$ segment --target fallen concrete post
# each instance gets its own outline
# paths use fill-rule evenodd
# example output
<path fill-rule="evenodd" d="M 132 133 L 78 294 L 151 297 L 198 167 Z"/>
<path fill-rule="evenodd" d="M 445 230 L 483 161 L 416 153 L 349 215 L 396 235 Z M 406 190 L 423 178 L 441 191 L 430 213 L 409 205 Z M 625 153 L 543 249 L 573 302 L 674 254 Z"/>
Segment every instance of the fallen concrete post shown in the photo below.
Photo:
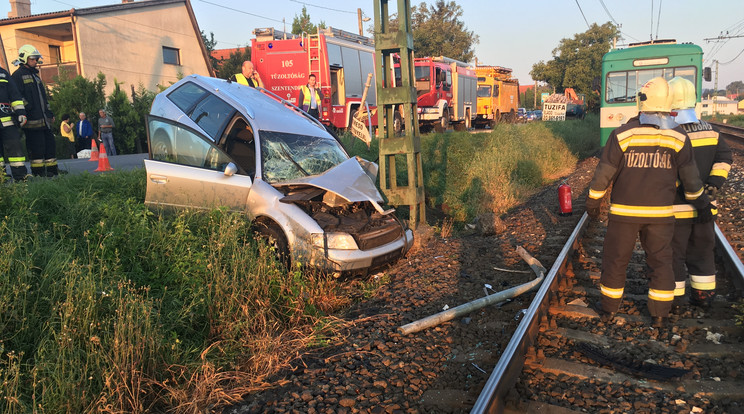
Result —
<path fill-rule="evenodd" d="M 541 264 L 519 245 L 517 252 L 530 266 L 537 275 L 535 279 L 522 285 L 472 301 L 399 327 L 398 331 L 403 334 L 415 333 L 427 328 L 440 324 L 466 314 L 483 307 L 513 298 L 534 289 L 539 286 L 545 276 L 546 270 Z"/>

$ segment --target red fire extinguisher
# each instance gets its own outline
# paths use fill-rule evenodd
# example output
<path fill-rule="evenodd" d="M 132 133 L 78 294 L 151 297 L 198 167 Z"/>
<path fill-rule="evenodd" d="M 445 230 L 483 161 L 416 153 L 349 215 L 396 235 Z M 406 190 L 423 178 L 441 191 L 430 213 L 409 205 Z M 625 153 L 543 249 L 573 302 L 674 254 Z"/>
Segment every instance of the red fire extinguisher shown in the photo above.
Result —
<path fill-rule="evenodd" d="M 559 199 L 560 213 L 558 213 L 562 216 L 567 216 L 572 215 L 572 204 L 571 187 L 564 181 L 558 188 Z"/>

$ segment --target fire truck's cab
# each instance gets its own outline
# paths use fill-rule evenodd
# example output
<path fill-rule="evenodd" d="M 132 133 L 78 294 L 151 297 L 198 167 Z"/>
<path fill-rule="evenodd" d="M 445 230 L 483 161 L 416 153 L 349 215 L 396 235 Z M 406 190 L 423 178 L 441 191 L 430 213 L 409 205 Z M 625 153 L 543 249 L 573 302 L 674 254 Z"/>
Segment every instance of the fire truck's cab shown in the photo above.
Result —
<path fill-rule="evenodd" d="M 469 129 L 476 114 L 476 97 L 477 79 L 475 73 L 466 63 L 443 57 L 414 58 L 414 71 L 419 121 L 420 127 L 433 127 L 438 131 L 446 130 L 451 122 L 456 129 Z M 396 83 L 400 78 L 400 67 L 396 63 Z"/>
<path fill-rule="evenodd" d="M 374 76 L 374 56 L 375 50 L 371 39 L 333 28 L 321 29 L 315 34 L 297 36 L 269 28 L 253 30 L 255 37 L 252 41 L 252 63 L 261 76 L 266 89 L 298 106 L 302 104 L 298 100 L 301 87 L 306 84 L 309 75 L 314 73 L 323 96 L 320 112 L 320 121 L 341 130 L 351 126 L 351 116 L 365 104 L 361 102 L 367 75 L 372 72 L 373 79 L 367 95 L 366 102 L 372 114 L 371 121 L 372 125 L 377 125 L 376 106 L 376 92 Z"/>

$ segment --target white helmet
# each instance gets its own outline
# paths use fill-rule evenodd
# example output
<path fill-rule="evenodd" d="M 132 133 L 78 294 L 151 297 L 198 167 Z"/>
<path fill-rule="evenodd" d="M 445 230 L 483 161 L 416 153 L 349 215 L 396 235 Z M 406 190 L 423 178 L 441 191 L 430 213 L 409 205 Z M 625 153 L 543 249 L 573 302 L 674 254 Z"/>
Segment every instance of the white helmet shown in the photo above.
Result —
<path fill-rule="evenodd" d="M 695 107 L 697 99 L 695 85 L 687 79 L 680 77 L 675 77 L 668 82 L 673 97 L 671 109 L 675 110 L 678 109 L 687 109 Z"/>
<path fill-rule="evenodd" d="M 699 122 L 695 109 L 697 98 L 695 86 L 690 80 L 680 77 L 675 77 L 669 81 L 669 85 L 673 99 L 672 100 L 672 110 L 676 111 L 675 121 L 681 124 L 695 123 Z"/>
<path fill-rule="evenodd" d="M 672 97 L 670 93 L 669 83 L 662 77 L 657 77 L 650 80 L 643 85 L 637 96 L 637 104 L 640 112 L 663 112 L 667 113 L 671 112 Z"/>

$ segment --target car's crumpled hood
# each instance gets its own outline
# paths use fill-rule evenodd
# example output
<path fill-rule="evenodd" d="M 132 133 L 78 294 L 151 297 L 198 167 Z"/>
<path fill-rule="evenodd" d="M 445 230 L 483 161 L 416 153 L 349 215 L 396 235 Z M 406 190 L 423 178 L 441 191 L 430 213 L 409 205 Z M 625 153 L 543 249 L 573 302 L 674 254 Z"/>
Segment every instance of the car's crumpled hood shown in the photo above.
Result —
<path fill-rule="evenodd" d="M 301 185 L 307 185 L 316 187 L 336 194 L 349 202 L 358 202 L 369 201 L 382 202 L 383 200 L 372 179 L 361 165 L 357 158 L 351 158 L 338 165 L 322 174 L 273 184 L 276 187 L 291 187 Z"/>

